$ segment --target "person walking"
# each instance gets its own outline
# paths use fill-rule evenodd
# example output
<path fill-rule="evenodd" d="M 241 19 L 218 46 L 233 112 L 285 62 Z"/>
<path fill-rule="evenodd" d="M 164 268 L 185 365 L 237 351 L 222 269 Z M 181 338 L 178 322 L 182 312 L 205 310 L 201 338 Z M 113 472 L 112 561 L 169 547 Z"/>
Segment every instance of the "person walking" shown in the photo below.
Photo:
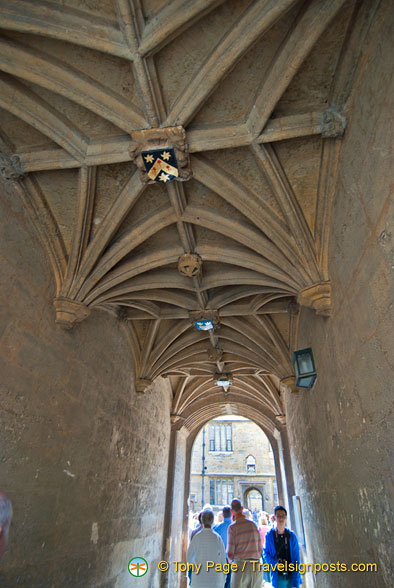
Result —
<path fill-rule="evenodd" d="M 198 515 L 198 526 L 196 526 L 194 530 L 193 529 L 190 535 L 190 542 L 193 538 L 193 537 L 203 529 L 203 526 L 201 520 L 202 512 L 204 511 L 201 511 Z"/>
<path fill-rule="evenodd" d="M 230 506 L 224 506 L 222 510 L 223 522 L 219 524 L 214 526 L 213 529 L 222 539 L 224 544 L 225 550 L 227 550 L 228 534 L 228 529 L 232 521 L 231 514 L 231 510 Z M 231 579 L 231 569 L 225 578 L 224 588 L 229 588 Z"/>
<path fill-rule="evenodd" d="M 203 529 L 196 534 L 190 544 L 187 552 L 186 559 L 187 563 L 193 563 L 200 567 L 194 570 L 192 577 L 192 588 L 223 588 L 224 580 L 223 573 L 216 571 L 214 567 L 207 570 L 207 561 L 212 561 L 219 565 L 223 568 L 226 561 L 224 545 L 220 536 L 212 530 L 214 515 L 213 511 L 207 509 L 202 512 L 201 519 Z"/>
<path fill-rule="evenodd" d="M 260 534 L 254 522 L 246 518 L 243 514 L 243 508 L 241 503 L 238 499 L 234 499 L 231 504 L 231 508 L 234 521 L 229 527 L 228 532 L 227 555 L 229 563 L 233 562 L 237 564 L 237 570 L 232 570 L 231 581 L 231 588 L 261 588 L 262 584 L 262 574 L 258 565 L 261 560 L 262 547 Z"/>
<path fill-rule="evenodd" d="M 298 588 L 302 582 L 300 574 L 296 570 L 292 572 L 288 570 L 288 566 L 291 562 L 294 566 L 300 562 L 300 557 L 298 541 L 295 533 L 286 527 L 287 512 L 284 507 L 279 505 L 275 507 L 274 511 L 276 522 L 276 526 L 268 531 L 265 537 L 264 557 L 266 562 L 271 565 L 271 582 L 274 588 Z M 284 570 L 280 571 L 276 569 L 274 571 L 272 567 L 279 563 L 284 564 Z"/>

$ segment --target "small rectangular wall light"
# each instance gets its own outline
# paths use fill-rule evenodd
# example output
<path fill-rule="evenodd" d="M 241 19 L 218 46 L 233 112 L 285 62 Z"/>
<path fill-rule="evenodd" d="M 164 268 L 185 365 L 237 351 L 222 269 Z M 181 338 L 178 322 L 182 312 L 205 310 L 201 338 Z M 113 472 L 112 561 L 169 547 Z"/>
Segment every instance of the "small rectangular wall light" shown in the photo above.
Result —
<path fill-rule="evenodd" d="M 298 350 L 293 352 L 292 361 L 294 366 L 296 378 L 296 387 L 311 388 L 316 380 L 317 374 L 312 349 L 307 347 L 306 349 Z"/>

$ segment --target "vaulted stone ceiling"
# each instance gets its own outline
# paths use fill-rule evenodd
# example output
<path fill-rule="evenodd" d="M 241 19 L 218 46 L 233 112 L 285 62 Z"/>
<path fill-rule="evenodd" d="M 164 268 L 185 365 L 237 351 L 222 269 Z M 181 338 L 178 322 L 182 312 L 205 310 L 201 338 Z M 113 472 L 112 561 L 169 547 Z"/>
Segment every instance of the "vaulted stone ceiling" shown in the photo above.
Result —
<path fill-rule="evenodd" d="M 346 110 L 357 51 L 352 40 L 354 18 L 361 3 L 341 0 L 172 0 L 70 0 L 66 1 L 0 0 L 0 82 L 0 142 L 2 174 L 14 183 L 46 248 L 56 286 L 56 321 L 70 327 L 96 310 L 109 311 L 125 323 L 139 391 L 143 391 L 156 376 L 170 376 L 174 393 L 173 420 L 199 416 L 200 422 L 209 417 L 209 405 L 221 405 L 224 411 L 236 412 L 238 405 L 258 407 L 270 422 L 284 414 L 281 382 L 293 374 L 290 358 L 296 339 L 299 304 L 327 316 L 330 309 L 330 285 L 327 261 L 329 226 L 339 149 L 346 124 Z M 183 127 L 190 156 L 190 180 L 147 183 L 137 167 L 138 142 L 148 134 L 139 130 Z M 189 278 L 178 272 L 178 260 L 185 253 L 197 253 L 202 261 L 201 273 Z M 192 321 L 206 309 L 217 325 L 213 332 L 196 331 Z M 215 387 L 214 374 L 232 373 L 233 383 L 227 393 Z M 362 37 L 362 23 L 356 37 Z"/>

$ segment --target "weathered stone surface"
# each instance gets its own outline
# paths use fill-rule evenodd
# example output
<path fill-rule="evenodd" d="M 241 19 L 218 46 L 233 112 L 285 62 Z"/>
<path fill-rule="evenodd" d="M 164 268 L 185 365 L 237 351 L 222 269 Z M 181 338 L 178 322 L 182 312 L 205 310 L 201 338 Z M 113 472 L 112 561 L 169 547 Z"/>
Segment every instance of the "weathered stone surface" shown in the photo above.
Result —
<path fill-rule="evenodd" d="M 54 310 L 50 303 L 53 291 L 49 268 L 32 226 L 15 200 L 11 185 L 5 186 L 3 181 L 1 192 L 0 236 L 4 252 L 1 275 L 0 349 L 2 450 L 0 473 L 2 488 L 12 497 L 14 512 L 9 545 L 0 570 L 0 584 L 11 588 L 15 586 L 43 587 L 78 586 L 128 586 L 130 581 L 127 564 L 132 555 L 144 555 L 153 568 L 140 585 L 151 588 L 155 563 L 161 559 L 162 526 L 166 484 L 166 469 L 170 426 L 168 389 L 165 380 L 155 381 L 141 403 L 134 390 L 130 350 L 124 335 L 122 323 L 105 313 L 95 311 L 77 330 L 65 331 L 54 325 Z M 29 264 L 25 260 L 26 249 L 30 251 Z"/>
<path fill-rule="evenodd" d="M 374 562 L 378 564 L 378 573 L 358 574 L 319 574 L 318 588 L 328 588 L 339 584 L 345 588 L 354 588 L 363 583 L 381 588 L 391 585 L 393 576 L 392 509 L 392 493 L 390 478 L 393 460 L 393 421 L 392 410 L 394 327 L 393 317 L 394 273 L 392 235 L 394 231 L 394 206 L 392 194 L 392 166 L 393 90 L 392 65 L 380 56 L 392 51 L 392 14 L 380 28 L 377 22 L 371 29 L 368 47 L 358 74 L 348 129 L 343 141 L 336 198 L 332 222 L 332 234 L 329 263 L 333 297 L 332 317 L 327 321 L 313 315 L 313 311 L 301 309 L 299 347 L 312 346 L 319 376 L 313 391 L 303 391 L 296 397 L 287 394 L 286 411 L 293 453 L 297 494 L 301 496 L 310 561 Z"/>

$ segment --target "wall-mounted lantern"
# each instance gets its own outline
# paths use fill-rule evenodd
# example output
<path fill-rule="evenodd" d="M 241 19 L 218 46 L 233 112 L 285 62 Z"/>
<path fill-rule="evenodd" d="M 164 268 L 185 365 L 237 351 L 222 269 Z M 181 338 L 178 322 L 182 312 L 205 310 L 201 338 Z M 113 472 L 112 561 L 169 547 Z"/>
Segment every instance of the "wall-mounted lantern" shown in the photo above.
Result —
<path fill-rule="evenodd" d="M 312 349 L 310 348 L 304 348 L 306 349 L 298 350 L 293 352 L 292 361 L 294 366 L 296 378 L 296 387 L 311 388 L 316 380 L 317 374 Z"/>

